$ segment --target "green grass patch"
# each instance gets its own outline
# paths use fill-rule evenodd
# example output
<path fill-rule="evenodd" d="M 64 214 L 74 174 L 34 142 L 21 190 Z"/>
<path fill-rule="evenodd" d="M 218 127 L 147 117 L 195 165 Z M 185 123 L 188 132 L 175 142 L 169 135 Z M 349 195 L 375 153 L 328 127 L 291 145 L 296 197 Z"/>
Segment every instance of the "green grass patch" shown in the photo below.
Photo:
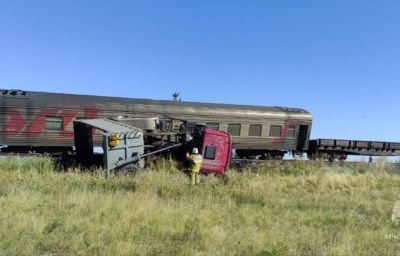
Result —
<path fill-rule="evenodd" d="M 400 248 L 400 227 L 392 224 L 390 220 L 394 203 L 400 193 L 400 176 L 396 166 L 382 164 L 359 166 L 328 165 L 323 163 L 310 164 L 299 162 L 293 165 L 261 166 L 240 172 L 232 171 L 225 177 L 203 176 L 200 186 L 191 186 L 189 177 L 180 171 L 172 160 L 151 163 L 148 169 L 135 175 L 117 175 L 110 178 L 100 171 L 88 173 L 76 171 L 64 172 L 54 171 L 56 167 L 50 158 L 21 158 L 15 157 L 0 161 L 0 255 L 85 255 L 89 254 L 104 255 L 397 255 Z"/>

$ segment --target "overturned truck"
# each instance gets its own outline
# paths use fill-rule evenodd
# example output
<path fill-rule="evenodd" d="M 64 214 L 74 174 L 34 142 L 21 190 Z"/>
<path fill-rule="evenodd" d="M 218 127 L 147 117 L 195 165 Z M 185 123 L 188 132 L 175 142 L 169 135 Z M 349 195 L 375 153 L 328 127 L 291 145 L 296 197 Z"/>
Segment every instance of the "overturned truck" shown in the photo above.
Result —
<path fill-rule="evenodd" d="M 230 163 L 232 148 L 232 140 L 230 135 L 225 132 L 212 130 L 207 128 L 201 124 L 193 123 L 182 120 L 178 130 L 169 125 L 171 121 L 167 119 L 151 118 L 101 118 L 97 119 L 82 119 L 74 121 L 74 136 L 77 161 L 82 166 L 88 167 L 99 164 L 108 171 L 115 170 L 139 170 L 143 168 L 146 159 L 153 155 L 170 153 L 177 159 L 183 160 L 187 152 L 191 152 L 191 149 L 195 147 L 199 149 L 199 153 L 203 156 L 203 160 L 201 172 L 223 174 L 227 169 Z M 103 153 L 98 155 L 94 151 L 94 145 L 100 143 Z"/>

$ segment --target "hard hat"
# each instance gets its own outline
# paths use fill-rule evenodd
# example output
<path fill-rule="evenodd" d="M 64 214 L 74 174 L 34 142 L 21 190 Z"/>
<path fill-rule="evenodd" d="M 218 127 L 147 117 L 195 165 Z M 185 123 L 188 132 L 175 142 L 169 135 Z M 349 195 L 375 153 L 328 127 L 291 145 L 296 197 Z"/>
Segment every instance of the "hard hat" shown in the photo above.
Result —
<path fill-rule="evenodd" d="M 192 153 L 193 154 L 198 154 L 199 153 L 197 148 L 193 148 Z"/>

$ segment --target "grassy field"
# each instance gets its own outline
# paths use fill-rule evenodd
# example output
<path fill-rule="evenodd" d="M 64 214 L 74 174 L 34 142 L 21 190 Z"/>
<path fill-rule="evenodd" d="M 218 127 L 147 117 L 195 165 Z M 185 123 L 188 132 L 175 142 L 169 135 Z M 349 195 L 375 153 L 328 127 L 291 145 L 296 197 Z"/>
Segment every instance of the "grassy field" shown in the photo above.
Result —
<path fill-rule="evenodd" d="M 190 185 L 188 177 L 176 169 L 171 161 L 160 161 L 139 174 L 107 178 L 104 173 L 56 172 L 51 160 L 44 158 L 23 159 L 16 157 L 0 161 L 0 255 L 201 255 L 400 255 L 400 228 L 391 222 L 392 208 L 400 193 L 400 170 L 382 163 L 353 167 L 328 166 L 324 164 L 308 165 L 300 162 L 290 166 L 260 167 L 242 172 L 230 171 L 226 178 L 203 176 L 201 185 L 194 187 Z"/>

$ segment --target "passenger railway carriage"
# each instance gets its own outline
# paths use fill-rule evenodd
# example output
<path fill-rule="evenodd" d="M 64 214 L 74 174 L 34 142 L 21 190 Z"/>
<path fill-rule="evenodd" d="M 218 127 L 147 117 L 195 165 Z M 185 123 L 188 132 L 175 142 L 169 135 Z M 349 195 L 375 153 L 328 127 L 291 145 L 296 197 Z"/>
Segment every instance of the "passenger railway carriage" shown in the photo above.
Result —
<path fill-rule="evenodd" d="M 71 151 L 74 144 L 73 129 L 73 120 L 84 118 L 109 117 L 117 118 L 148 117 L 165 118 L 169 122 L 166 124 L 177 131 L 181 119 L 205 124 L 209 128 L 229 132 L 233 138 L 233 146 L 237 154 L 242 157 L 281 158 L 285 152 L 299 153 L 307 151 L 312 123 L 312 115 L 303 109 L 291 108 L 233 105 L 139 99 L 78 95 L 14 90 L 1 90 L 0 101 L 0 143 L 3 147 L 2 151 L 24 152 L 28 151 L 45 152 L 58 152 Z"/>

